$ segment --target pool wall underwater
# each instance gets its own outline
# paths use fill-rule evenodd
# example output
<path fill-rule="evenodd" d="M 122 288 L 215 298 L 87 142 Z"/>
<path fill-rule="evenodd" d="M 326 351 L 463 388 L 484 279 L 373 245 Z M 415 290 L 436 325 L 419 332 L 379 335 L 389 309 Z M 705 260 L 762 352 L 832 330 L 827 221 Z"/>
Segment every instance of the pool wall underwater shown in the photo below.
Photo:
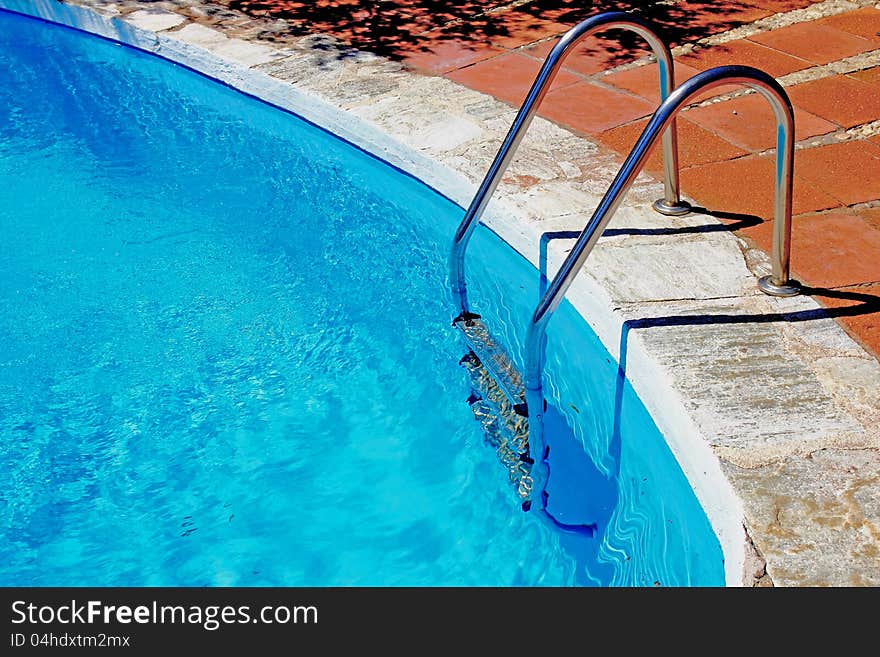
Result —
<path fill-rule="evenodd" d="M 243 64 L 217 56 L 197 44 L 176 39 L 173 32 L 158 34 L 146 28 L 152 23 L 148 15 L 139 19 L 143 27 L 80 7 L 57 2 L 0 0 L 0 7 L 72 27 L 152 52 L 302 117 L 421 180 L 462 206 L 468 203 L 475 189 L 474 171 L 465 176 L 393 138 L 376 125 L 252 67 L 272 62 L 271 56 L 258 50 L 228 48 L 227 55 L 243 59 Z M 637 332 L 626 332 L 622 315 L 614 311 L 614 303 L 605 289 L 593 277 L 581 275 L 567 296 L 617 360 L 623 350 L 626 374 L 666 440 L 692 486 L 720 542 L 725 558 L 725 578 L 728 585 L 742 584 L 746 542 L 742 526 L 743 512 L 741 504 L 722 471 L 717 458 L 689 415 L 679 395 L 669 384 L 664 372 L 647 353 Z M 508 202 L 502 189 L 488 214 L 487 225 L 537 267 L 541 267 L 540 232 L 523 218 L 523 204 Z M 560 260 L 561 250 L 550 246 L 547 266 L 551 273 Z M 535 132 L 545 129 L 539 120 Z M 540 202 L 534 203 L 535 212 L 540 212 Z"/>

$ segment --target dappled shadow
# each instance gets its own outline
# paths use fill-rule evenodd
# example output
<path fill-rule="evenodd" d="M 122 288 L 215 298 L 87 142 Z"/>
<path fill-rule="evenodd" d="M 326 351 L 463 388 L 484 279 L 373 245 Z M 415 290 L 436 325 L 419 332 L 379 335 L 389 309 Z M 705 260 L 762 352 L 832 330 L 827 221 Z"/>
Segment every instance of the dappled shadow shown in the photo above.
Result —
<path fill-rule="evenodd" d="M 288 24 L 288 35 L 329 33 L 355 47 L 393 58 L 404 58 L 414 52 L 429 52 L 449 41 L 477 48 L 503 37 L 505 47 L 515 47 L 557 34 L 587 17 L 602 11 L 619 10 L 635 13 L 654 23 L 659 34 L 671 45 L 693 41 L 711 34 L 732 29 L 774 12 L 743 2 L 686 1 L 670 4 L 657 0 L 638 1 L 602 0 L 595 1 L 565 0 L 534 0 L 512 7 L 510 3 L 497 0 L 389 0 L 383 1 L 345 0 L 219 0 L 219 4 L 254 16 L 284 19 Z M 610 39 L 602 39 L 596 47 L 606 51 L 610 66 L 630 60 L 632 53 L 645 50 L 641 38 L 630 32 L 619 32 Z"/>
<path fill-rule="evenodd" d="M 328 33 L 357 48 L 392 58 L 401 58 L 414 52 L 430 52 L 434 44 L 458 38 L 481 45 L 480 40 L 509 34 L 503 25 L 497 25 L 485 12 L 506 3 L 489 0 L 467 0 L 460 2 L 445 0 L 408 0 L 379 2 L 362 0 L 306 0 L 293 2 L 284 0 L 227 0 L 222 3 L 251 15 L 285 19 L 292 35 Z M 451 26 L 450 30 L 442 33 L 426 34 L 443 26 Z"/>

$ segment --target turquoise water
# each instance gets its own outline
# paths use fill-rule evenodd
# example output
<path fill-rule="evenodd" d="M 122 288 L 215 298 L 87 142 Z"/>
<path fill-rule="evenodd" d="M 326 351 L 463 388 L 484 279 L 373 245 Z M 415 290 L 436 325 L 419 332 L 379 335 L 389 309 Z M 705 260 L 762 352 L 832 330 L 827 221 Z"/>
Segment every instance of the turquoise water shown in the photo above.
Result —
<path fill-rule="evenodd" d="M 565 522 L 597 522 L 599 535 L 590 540 L 561 536 L 525 512 L 466 403 L 470 390 L 459 360 L 466 349 L 450 323 L 455 309 L 446 279 L 446 251 L 463 210 L 427 187 L 313 126 L 166 61 L 107 41 L 12 14 L 0 13 L 0 482 L 0 585 L 671 585 L 724 583 L 721 549 L 694 495 L 650 417 L 597 338 L 567 303 L 556 313 L 549 336 L 547 387 L 557 420 L 551 436 L 551 502 Z M 538 296 L 538 272 L 489 231 L 480 229 L 469 253 L 474 306 L 517 356 L 526 319 Z"/>

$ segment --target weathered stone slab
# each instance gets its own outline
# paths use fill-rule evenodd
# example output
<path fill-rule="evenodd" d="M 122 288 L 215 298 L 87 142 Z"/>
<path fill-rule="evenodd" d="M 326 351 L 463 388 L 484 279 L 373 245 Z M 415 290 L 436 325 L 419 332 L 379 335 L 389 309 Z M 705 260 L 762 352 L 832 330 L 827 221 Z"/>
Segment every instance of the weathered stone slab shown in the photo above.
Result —
<path fill-rule="evenodd" d="M 754 298 L 750 304 L 738 299 L 696 302 L 659 303 L 625 308 L 629 334 L 643 341 L 645 347 L 668 373 L 685 406 L 711 445 L 745 450 L 772 457 L 844 432 L 863 432 L 864 428 L 843 410 L 835 398 L 820 382 L 809 365 L 787 347 L 779 326 L 785 319 L 774 320 L 763 299 Z"/>
<path fill-rule="evenodd" d="M 186 18 L 173 12 L 156 9 L 148 9 L 146 10 L 139 10 L 126 15 L 125 20 L 136 27 L 157 32 L 175 27 L 187 21 Z"/>
<path fill-rule="evenodd" d="M 221 32 L 197 23 L 191 23 L 173 33 L 174 38 L 183 42 L 200 47 L 221 57 L 248 67 L 259 65 L 285 56 L 285 53 L 268 46 L 228 37 Z"/>
<path fill-rule="evenodd" d="M 725 472 L 742 497 L 752 537 L 763 553 L 769 574 L 776 585 L 838 586 L 843 585 L 880 586 L 880 453 L 876 450 L 820 450 L 807 457 L 792 457 L 782 462 L 748 470 L 725 464 Z"/>
<path fill-rule="evenodd" d="M 670 236 L 650 237 L 631 236 L 624 239 L 599 240 L 584 269 L 610 291 L 612 299 L 617 303 L 655 302 L 667 299 L 711 299 L 721 297 L 736 297 L 752 293 L 755 286 L 754 278 L 737 260 L 739 252 L 730 240 L 698 236 L 674 238 Z"/>

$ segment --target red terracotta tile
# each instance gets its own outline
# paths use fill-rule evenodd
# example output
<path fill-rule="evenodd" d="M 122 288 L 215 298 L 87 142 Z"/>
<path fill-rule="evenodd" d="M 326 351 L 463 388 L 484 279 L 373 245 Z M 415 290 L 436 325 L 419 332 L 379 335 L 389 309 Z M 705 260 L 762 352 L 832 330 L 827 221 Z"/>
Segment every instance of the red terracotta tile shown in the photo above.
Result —
<path fill-rule="evenodd" d="M 876 206 L 869 208 L 859 208 L 856 212 L 859 216 L 876 229 L 880 231 L 880 206 Z"/>
<path fill-rule="evenodd" d="M 880 11 L 870 6 L 857 10 L 840 14 L 817 21 L 818 24 L 826 25 L 880 43 Z"/>
<path fill-rule="evenodd" d="M 680 117 L 677 122 L 679 151 L 679 162 L 682 169 L 692 166 L 731 159 L 746 154 L 743 150 L 718 137 L 685 118 Z M 647 118 L 612 129 L 599 135 L 599 140 L 623 156 L 627 155 L 647 124 Z M 662 172 L 662 151 L 659 140 L 648 158 L 645 168 L 651 172 Z"/>
<path fill-rule="evenodd" d="M 770 105 L 763 97 L 757 94 L 751 94 L 722 102 L 687 110 L 684 116 L 700 125 L 717 133 L 731 142 L 752 151 L 759 151 L 776 147 L 776 134 L 774 114 Z M 795 139 L 800 140 L 813 136 L 827 133 L 836 130 L 836 125 L 795 107 Z"/>
<path fill-rule="evenodd" d="M 680 21 L 685 23 L 692 29 L 698 29 L 705 36 L 726 31 L 770 15 L 777 12 L 758 6 L 753 2 L 726 1 L 722 3 L 710 2 L 703 0 L 685 0 L 675 3 L 676 18 Z"/>
<path fill-rule="evenodd" d="M 646 17 L 666 44 L 671 47 L 734 28 L 771 14 L 772 10 L 757 6 L 759 2 L 749 1 L 726 0 L 722 3 L 703 0 L 630 0 L 623 2 L 616 0 L 529 0 L 518 9 L 541 18 L 572 26 L 588 17 L 604 11 L 613 10 L 635 11 Z M 623 30 L 609 30 L 598 34 L 630 48 L 649 50 L 643 40 L 632 32 Z"/>
<path fill-rule="evenodd" d="M 880 147 L 863 140 L 854 140 L 836 144 L 801 150 L 796 153 L 795 171 L 797 175 L 813 183 L 816 187 L 836 198 L 845 206 L 880 199 Z M 880 263 L 880 250 L 876 259 Z"/>
<path fill-rule="evenodd" d="M 659 79 L 658 68 L 656 64 L 649 64 L 632 69 L 603 76 L 601 81 L 631 92 L 657 103 L 659 102 Z M 674 85 L 676 86 L 689 79 L 699 72 L 699 70 L 675 60 L 674 65 Z"/>
<path fill-rule="evenodd" d="M 753 5 L 772 11 L 774 13 L 781 13 L 803 8 L 808 6 L 817 0 L 752 0 Z"/>
<path fill-rule="evenodd" d="M 880 358 L 880 313 L 876 309 L 880 300 L 880 283 L 868 286 L 850 287 L 832 291 L 827 294 L 819 294 L 813 295 L 824 307 L 834 309 L 836 319 L 847 331 L 852 337 L 876 357 Z"/>
<path fill-rule="evenodd" d="M 875 85 L 878 89 L 877 93 L 880 93 L 880 66 L 867 69 L 849 74 L 849 76 L 865 83 Z"/>
<path fill-rule="evenodd" d="M 623 47 L 617 40 L 599 37 L 588 37 L 575 47 L 566 58 L 562 66 L 568 70 L 585 75 L 591 75 L 635 60 L 647 53 L 646 48 L 638 46 L 631 48 Z M 551 39 L 525 49 L 525 53 L 544 61 L 559 39 Z"/>
<path fill-rule="evenodd" d="M 874 143 L 880 145 L 880 135 L 878 135 L 871 137 L 869 140 Z"/>
<path fill-rule="evenodd" d="M 590 15 L 605 10 L 601 7 L 595 7 L 586 6 L 582 3 L 576 2 L 569 0 L 558 0 L 546 6 L 542 3 L 528 2 L 520 10 L 542 19 L 556 21 L 570 25 L 579 22 Z"/>
<path fill-rule="evenodd" d="M 803 59 L 816 64 L 824 64 L 867 51 L 876 48 L 876 44 L 869 40 L 832 27 L 811 22 L 804 22 L 752 36 L 750 40 Z"/>
<path fill-rule="evenodd" d="M 715 87 L 708 91 L 704 91 L 698 94 L 688 103 L 689 105 L 708 100 L 715 97 L 726 95 L 738 92 L 742 92 L 745 88 L 743 85 L 735 84 L 726 84 Z"/>
<path fill-rule="evenodd" d="M 844 210 L 794 217 L 792 231 L 791 266 L 796 278 L 802 282 L 819 287 L 838 287 L 880 281 L 880 259 L 872 255 L 880 252 L 880 231 L 875 229 L 854 213 Z M 753 239 L 758 246 L 769 251 L 772 241 L 772 222 L 766 221 L 761 224 L 738 231 Z"/>
<path fill-rule="evenodd" d="M 551 36 L 564 33 L 570 26 L 536 17 L 519 9 L 513 9 L 502 12 L 493 13 L 487 24 L 485 32 L 490 44 L 510 49 L 517 48 Z"/>
<path fill-rule="evenodd" d="M 520 106 L 540 69 L 541 64 L 535 60 L 517 53 L 508 53 L 452 72 L 446 77 L 478 91 L 491 95 L 516 106 Z M 580 78 L 561 70 L 550 89 L 556 89 L 578 82 Z"/>
<path fill-rule="evenodd" d="M 709 209 L 757 216 L 767 219 L 772 217 L 774 191 L 773 186 L 775 157 L 750 156 L 733 160 L 696 166 L 682 171 L 681 176 L 683 190 Z M 793 207 L 796 214 L 837 207 L 840 202 L 796 176 L 794 183 Z"/>
<path fill-rule="evenodd" d="M 330 5 L 326 11 L 329 21 L 343 6 L 360 6 L 378 13 L 397 12 L 425 18 L 434 26 L 440 25 L 456 19 L 470 19 L 488 10 L 507 4 L 504 0 L 459 0 L 454 3 L 439 3 L 426 0 L 394 0 L 390 2 L 376 2 L 372 0 L 312 0 L 308 2 L 301 0 L 297 3 L 276 0 L 274 4 L 290 6 L 296 4 L 304 5 L 314 10 L 314 6 Z M 335 11 L 330 10 L 331 6 Z"/>
<path fill-rule="evenodd" d="M 522 53 L 532 56 L 543 61 L 558 42 L 559 38 L 552 38 L 529 46 L 521 50 Z M 590 41 L 596 39 L 595 37 L 591 37 L 583 42 L 582 48 L 587 48 Z"/>
<path fill-rule="evenodd" d="M 414 45 L 401 48 L 399 52 L 407 66 L 416 70 L 437 75 L 449 72 L 501 54 L 507 52 L 502 49 L 474 42 L 470 42 L 455 38 L 447 40 L 438 35 L 432 38 L 432 42 L 425 44 Z"/>
<path fill-rule="evenodd" d="M 384 8 L 379 4 L 373 13 L 365 13 L 364 27 L 369 26 L 373 15 L 380 14 L 385 25 L 392 25 L 397 29 L 405 29 L 409 34 L 414 36 L 442 25 L 456 17 L 445 12 L 434 15 L 425 11 L 424 7 L 416 5 L 408 6 L 397 6 L 390 8 Z"/>
<path fill-rule="evenodd" d="M 614 127 L 653 113 L 655 106 L 646 100 L 633 95 L 587 82 L 580 83 L 552 91 L 546 96 L 540 112 L 542 116 L 582 133 L 597 134 Z"/>
<path fill-rule="evenodd" d="M 774 13 L 773 10 L 757 6 L 757 1 L 740 2 L 728 0 L 721 2 L 713 2 L 709 0 L 670 0 L 662 2 L 650 0 L 644 2 L 632 1 L 622 3 L 611 0 L 602 0 L 598 2 L 583 2 L 583 0 L 572 0 L 576 4 L 591 8 L 590 13 L 607 9 L 623 9 L 632 8 L 649 18 L 655 29 L 665 43 L 671 47 L 694 42 L 701 38 L 733 29 Z"/>
<path fill-rule="evenodd" d="M 587 2 L 580 0 L 540 0 L 536 1 L 532 0 L 526 2 L 519 10 L 542 19 L 558 22 L 571 26 L 591 16 L 604 11 L 621 8 L 618 3 L 613 0 L 594 0 Z"/>
<path fill-rule="evenodd" d="M 875 120 L 880 117 L 880 95 L 875 87 L 847 76 L 837 75 L 789 87 L 787 91 L 793 104 L 827 120 L 832 121 L 844 127 L 850 127 Z"/>
<path fill-rule="evenodd" d="M 810 67 L 810 63 L 803 59 L 780 52 L 749 40 L 739 40 L 705 48 L 680 58 L 681 62 L 698 69 L 704 70 L 718 66 L 735 64 L 753 66 L 761 69 L 773 76 L 777 77 Z"/>

